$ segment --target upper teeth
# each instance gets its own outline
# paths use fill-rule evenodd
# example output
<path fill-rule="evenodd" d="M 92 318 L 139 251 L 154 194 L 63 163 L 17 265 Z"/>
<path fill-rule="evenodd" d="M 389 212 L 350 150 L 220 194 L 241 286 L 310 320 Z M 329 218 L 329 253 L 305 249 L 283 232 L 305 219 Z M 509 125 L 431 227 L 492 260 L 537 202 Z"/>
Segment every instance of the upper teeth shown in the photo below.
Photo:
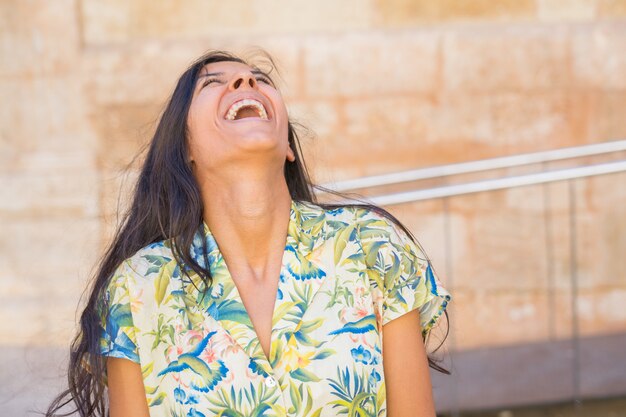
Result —
<path fill-rule="evenodd" d="M 235 120 L 236 115 L 239 109 L 246 106 L 252 106 L 258 110 L 261 119 L 268 120 L 267 113 L 262 103 L 257 100 L 253 99 L 244 99 L 234 103 L 230 108 L 226 115 L 226 119 L 231 120 Z"/>

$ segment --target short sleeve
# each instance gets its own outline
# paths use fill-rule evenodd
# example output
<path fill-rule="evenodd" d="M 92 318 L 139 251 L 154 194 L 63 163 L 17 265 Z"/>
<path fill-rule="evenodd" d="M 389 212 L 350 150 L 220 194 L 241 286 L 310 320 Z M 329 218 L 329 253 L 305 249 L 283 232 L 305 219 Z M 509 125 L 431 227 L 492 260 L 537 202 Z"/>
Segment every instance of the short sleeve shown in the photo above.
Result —
<path fill-rule="evenodd" d="M 384 264 L 382 320 L 383 325 L 415 309 L 419 309 L 420 321 L 423 336 L 425 337 L 435 325 L 452 299 L 451 295 L 443 286 L 425 255 L 415 242 L 403 231 L 398 227 L 390 223 L 390 230 L 388 242 L 382 247 Z"/>
<path fill-rule="evenodd" d="M 133 318 L 131 292 L 129 288 L 129 274 L 135 273 L 126 260 L 115 270 L 104 292 L 104 297 L 100 300 L 96 309 L 100 319 L 99 353 L 105 356 L 128 359 L 136 363 L 140 362 L 137 348 L 136 331 Z"/>

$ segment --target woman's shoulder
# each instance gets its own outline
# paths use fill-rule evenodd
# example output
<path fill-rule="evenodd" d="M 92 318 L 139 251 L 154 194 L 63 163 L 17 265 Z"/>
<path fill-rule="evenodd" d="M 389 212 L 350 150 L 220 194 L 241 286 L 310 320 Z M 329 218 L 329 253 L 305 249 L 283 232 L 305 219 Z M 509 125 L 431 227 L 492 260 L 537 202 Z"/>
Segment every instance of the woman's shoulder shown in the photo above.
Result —
<path fill-rule="evenodd" d="M 337 209 L 327 211 L 330 215 L 341 219 L 346 226 L 356 226 L 360 231 L 369 230 L 378 230 L 380 235 L 386 235 L 397 230 L 395 224 L 384 209 L 374 205 L 356 204 L 347 204 Z"/>
<path fill-rule="evenodd" d="M 352 204 L 348 203 L 342 204 L 319 204 L 308 202 L 299 202 L 302 212 L 317 212 L 318 215 L 324 215 L 326 220 L 336 225 L 352 225 L 356 222 L 369 221 L 380 221 L 382 224 L 390 220 L 381 212 L 385 211 L 377 206 L 361 204 Z"/>
<path fill-rule="evenodd" d="M 124 270 L 133 275 L 134 280 L 138 284 L 142 281 L 148 280 L 153 276 L 158 275 L 162 268 L 172 266 L 176 263 L 171 246 L 170 240 L 161 240 L 144 246 L 128 257 L 123 260 L 118 267 L 118 271 Z"/>

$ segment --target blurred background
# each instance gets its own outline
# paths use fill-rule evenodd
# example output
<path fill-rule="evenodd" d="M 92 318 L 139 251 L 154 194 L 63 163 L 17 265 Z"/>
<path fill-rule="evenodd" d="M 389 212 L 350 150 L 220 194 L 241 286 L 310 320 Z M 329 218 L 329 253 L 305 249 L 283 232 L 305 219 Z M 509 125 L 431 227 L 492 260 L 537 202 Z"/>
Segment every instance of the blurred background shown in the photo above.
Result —
<path fill-rule="evenodd" d="M 161 109 L 178 76 L 194 58 L 208 49 L 227 49 L 245 56 L 255 45 L 272 54 L 283 77 L 279 84 L 292 118 L 311 129 L 300 134 L 306 160 L 317 182 L 339 190 L 356 192 L 389 209 L 413 231 L 454 300 L 449 307 L 449 336 L 436 354 L 453 375 L 431 372 L 439 416 L 626 416 L 626 0 L 256 0 L 225 1 L 69 0 L 1 0 L 0 9 L 0 411 L 5 416 L 36 415 L 64 385 L 64 369 L 76 323 L 80 296 L 116 225 L 116 213 L 124 208 L 140 162 L 133 159 L 150 137 Z M 446 333 L 445 319 L 435 331 L 428 347 L 433 350 Z"/>

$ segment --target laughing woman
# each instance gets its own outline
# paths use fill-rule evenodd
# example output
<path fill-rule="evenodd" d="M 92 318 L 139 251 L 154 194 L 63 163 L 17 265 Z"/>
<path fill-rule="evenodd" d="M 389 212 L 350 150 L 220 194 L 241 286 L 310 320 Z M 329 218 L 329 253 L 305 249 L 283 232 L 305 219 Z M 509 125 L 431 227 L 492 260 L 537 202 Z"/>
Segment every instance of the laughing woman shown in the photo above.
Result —
<path fill-rule="evenodd" d="M 83 416 L 215 416 L 290 416 L 307 417 L 346 416 L 431 417 L 435 416 L 429 367 L 449 374 L 425 353 L 428 336 L 452 299 L 437 277 L 428 258 L 406 228 L 386 210 L 370 204 L 324 204 L 317 201 L 305 165 L 294 128 L 281 95 L 269 73 L 226 51 L 210 51 L 192 64 L 180 77 L 152 138 L 128 211 L 100 265 L 71 350 L 68 389 L 49 406 L 48 417 L 71 405 Z"/>

